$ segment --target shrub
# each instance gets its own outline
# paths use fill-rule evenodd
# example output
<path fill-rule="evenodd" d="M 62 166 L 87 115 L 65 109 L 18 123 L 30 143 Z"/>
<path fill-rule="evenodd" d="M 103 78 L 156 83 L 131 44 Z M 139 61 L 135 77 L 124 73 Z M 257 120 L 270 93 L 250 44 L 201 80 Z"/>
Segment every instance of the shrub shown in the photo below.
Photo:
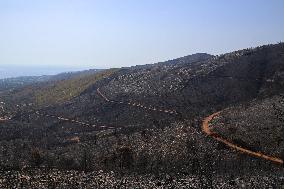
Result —
<path fill-rule="evenodd" d="M 31 157 L 30 161 L 33 167 L 34 166 L 39 167 L 44 161 L 43 154 L 41 150 L 37 148 L 33 148 L 31 151 Z"/>

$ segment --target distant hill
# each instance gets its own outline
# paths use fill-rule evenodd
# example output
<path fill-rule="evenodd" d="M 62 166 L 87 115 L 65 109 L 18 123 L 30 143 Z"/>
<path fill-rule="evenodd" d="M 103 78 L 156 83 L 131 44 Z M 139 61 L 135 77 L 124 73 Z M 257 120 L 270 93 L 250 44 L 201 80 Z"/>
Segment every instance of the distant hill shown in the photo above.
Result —
<path fill-rule="evenodd" d="M 29 103 L 41 105 L 47 100 L 44 98 L 53 98 L 51 97 L 57 98 L 54 96 L 59 95 L 54 91 L 58 90 L 62 92 L 62 91 L 67 90 L 63 86 L 68 86 L 69 90 L 73 87 L 78 85 L 83 88 L 90 82 L 90 78 L 97 73 L 104 71 L 99 69 L 93 69 L 89 70 L 73 72 L 68 72 L 55 75 L 45 76 L 32 76 L 20 77 L 4 79 L 0 80 L 0 92 L 2 89 L 3 97 L 9 102 L 20 103 L 24 104 L 25 103 Z M 81 90 L 76 89 L 77 92 Z M 87 78 L 85 80 L 81 78 Z M 11 97 L 10 94 L 14 94 Z M 67 98 L 65 97 L 59 97 L 62 98 Z M 77 82 L 80 80 L 82 82 Z M 73 93 L 76 94 L 76 92 Z"/>
<path fill-rule="evenodd" d="M 28 76 L 14 77 L 2 79 L 0 79 L 0 91 L 11 90 L 22 87 L 32 84 L 43 82 L 51 81 L 55 81 L 67 79 L 71 79 L 73 77 L 81 74 L 84 73 L 88 74 L 89 73 L 93 73 L 98 71 L 100 70 L 87 70 L 87 71 L 67 72 L 55 75 L 51 75 L 33 76 Z"/>
<path fill-rule="evenodd" d="M 10 90 L 27 85 L 38 82 L 42 82 L 47 81 L 53 76 L 28 76 L 24 77 L 19 77 L 3 79 L 0 79 L 0 91 L 9 90 Z"/>

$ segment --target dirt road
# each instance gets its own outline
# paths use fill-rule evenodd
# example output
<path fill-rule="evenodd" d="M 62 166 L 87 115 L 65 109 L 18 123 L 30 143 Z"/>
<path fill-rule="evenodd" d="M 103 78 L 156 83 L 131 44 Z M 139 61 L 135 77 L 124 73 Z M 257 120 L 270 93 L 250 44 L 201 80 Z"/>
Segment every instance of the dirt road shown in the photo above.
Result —
<path fill-rule="evenodd" d="M 221 112 L 217 112 L 205 118 L 202 125 L 202 130 L 206 135 L 210 136 L 216 140 L 223 143 L 231 148 L 240 152 L 246 154 L 250 156 L 261 158 L 275 163 L 283 165 L 283 160 L 279 158 L 267 155 L 261 152 L 255 152 L 239 146 L 238 145 L 231 142 L 218 136 L 218 134 L 210 130 L 210 120 L 211 122 L 214 118 L 214 117 L 218 116 Z"/>

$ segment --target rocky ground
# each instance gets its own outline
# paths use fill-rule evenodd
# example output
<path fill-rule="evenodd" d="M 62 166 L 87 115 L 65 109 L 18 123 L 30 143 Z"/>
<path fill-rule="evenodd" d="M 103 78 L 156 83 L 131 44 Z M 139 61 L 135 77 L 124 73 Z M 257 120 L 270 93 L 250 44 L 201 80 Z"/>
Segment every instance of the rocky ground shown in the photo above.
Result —
<path fill-rule="evenodd" d="M 167 174 L 161 175 L 119 175 L 112 172 L 105 172 L 101 171 L 95 172 L 65 171 L 53 170 L 28 170 L 24 171 L 9 171 L 1 172 L 0 184 L 0 188 L 35 188 L 33 189 L 55 188 L 67 189 L 88 188 L 154 188 L 217 188 L 235 189 L 240 188 L 283 188 L 284 184 L 284 176 L 276 175 L 268 177 L 265 175 L 255 175 L 235 177 L 228 175 L 215 175 L 211 178 L 207 178 L 202 176 L 186 175 L 175 175 L 175 176 Z"/>

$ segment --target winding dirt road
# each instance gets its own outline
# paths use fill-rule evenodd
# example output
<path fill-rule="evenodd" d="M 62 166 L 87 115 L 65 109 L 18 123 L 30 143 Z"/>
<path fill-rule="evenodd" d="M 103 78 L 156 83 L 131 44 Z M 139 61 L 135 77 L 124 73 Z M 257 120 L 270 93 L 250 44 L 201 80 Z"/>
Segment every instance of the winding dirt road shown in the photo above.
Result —
<path fill-rule="evenodd" d="M 202 125 L 202 131 L 207 135 L 214 138 L 216 140 L 223 143 L 231 148 L 235 150 L 253 157 L 256 157 L 269 161 L 279 164 L 283 165 L 283 160 L 279 158 L 267 155 L 261 152 L 255 152 L 245 148 L 241 147 L 240 146 L 218 136 L 218 134 L 212 131 L 211 130 L 209 124 L 210 126 L 210 121 L 211 121 L 222 112 L 220 111 L 219 111 L 205 118 Z M 175 114 L 177 112 L 174 110 L 168 110 L 152 107 L 148 107 L 135 103 L 126 103 L 130 106 L 134 106 L 143 108 L 154 111 L 159 111 L 165 113 L 171 114 Z M 103 94 L 101 92 L 99 88 L 98 87 L 97 91 L 100 96 L 106 101 L 108 102 L 115 103 L 115 102 L 109 99 Z M 122 104 L 126 104 L 123 102 L 118 102 L 118 103 Z"/>
<path fill-rule="evenodd" d="M 283 160 L 279 158 L 264 154 L 265 153 L 259 152 L 255 152 L 244 148 L 237 145 L 238 144 L 233 144 L 233 143 L 227 140 L 222 138 L 216 133 L 210 130 L 210 120 L 211 122 L 214 118 L 214 117 L 218 116 L 221 112 L 217 112 L 205 118 L 202 125 L 202 130 L 206 135 L 210 136 L 216 140 L 223 143 L 231 148 L 240 152 L 246 154 L 250 156 L 256 157 L 269 161 L 282 165 L 283 165 Z"/>
<path fill-rule="evenodd" d="M 101 128 L 102 130 L 115 129 L 115 127 L 103 125 L 98 125 L 90 123 L 91 122 L 81 121 L 76 119 L 72 119 L 60 116 L 54 115 L 45 114 L 41 113 L 38 111 L 35 113 L 39 116 L 43 117 L 52 118 L 62 121 L 70 122 L 74 124 L 77 124 L 82 126 L 86 126 L 98 128 Z"/>
<path fill-rule="evenodd" d="M 255 152 L 239 146 L 221 137 L 216 133 L 210 130 L 210 121 L 211 121 L 222 112 L 220 111 L 219 111 L 207 117 L 203 120 L 202 126 L 202 130 L 205 134 L 226 145 L 235 150 L 253 157 L 256 157 L 269 161 L 279 164 L 283 165 L 283 160 L 279 158 L 264 154 L 265 153 L 259 152 Z M 178 113 L 174 110 L 171 110 L 154 107 L 145 106 L 139 103 L 121 102 L 116 102 L 107 98 L 103 93 L 102 94 L 100 90 L 98 87 L 97 92 L 106 102 L 124 104 L 126 104 L 130 106 L 141 108 L 147 110 L 155 111 L 173 115 Z M 115 129 L 114 127 L 108 126 L 102 125 L 104 126 L 95 125 L 88 122 L 85 122 L 73 119 L 66 118 L 59 116 L 44 114 L 41 113 L 37 111 L 36 114 L 39 116 L 53 118 L 63 121 L 71 122 L 77 124 L 84 126 L 89 126 L 101 128 L 102 130 Z M 4 121 L 8 120 L 0 117 L 0 122 Z"/>
<path fill-rule="evenodd" d="M 152 111 L 159 112 L 171 115 L 178 115 L 178 113 L 174 110 L 166 109 L 158 107 L 148 106 L 135 102 L 137 103 L 126 102 L 118 101 L 114 101 L 109 99 L 101 92 L 99 88 L 97 88 L 97 92 L 106 102 L 122 104 L 125 104 L 129 106 L 141 108 L 143 109 Z"/>

